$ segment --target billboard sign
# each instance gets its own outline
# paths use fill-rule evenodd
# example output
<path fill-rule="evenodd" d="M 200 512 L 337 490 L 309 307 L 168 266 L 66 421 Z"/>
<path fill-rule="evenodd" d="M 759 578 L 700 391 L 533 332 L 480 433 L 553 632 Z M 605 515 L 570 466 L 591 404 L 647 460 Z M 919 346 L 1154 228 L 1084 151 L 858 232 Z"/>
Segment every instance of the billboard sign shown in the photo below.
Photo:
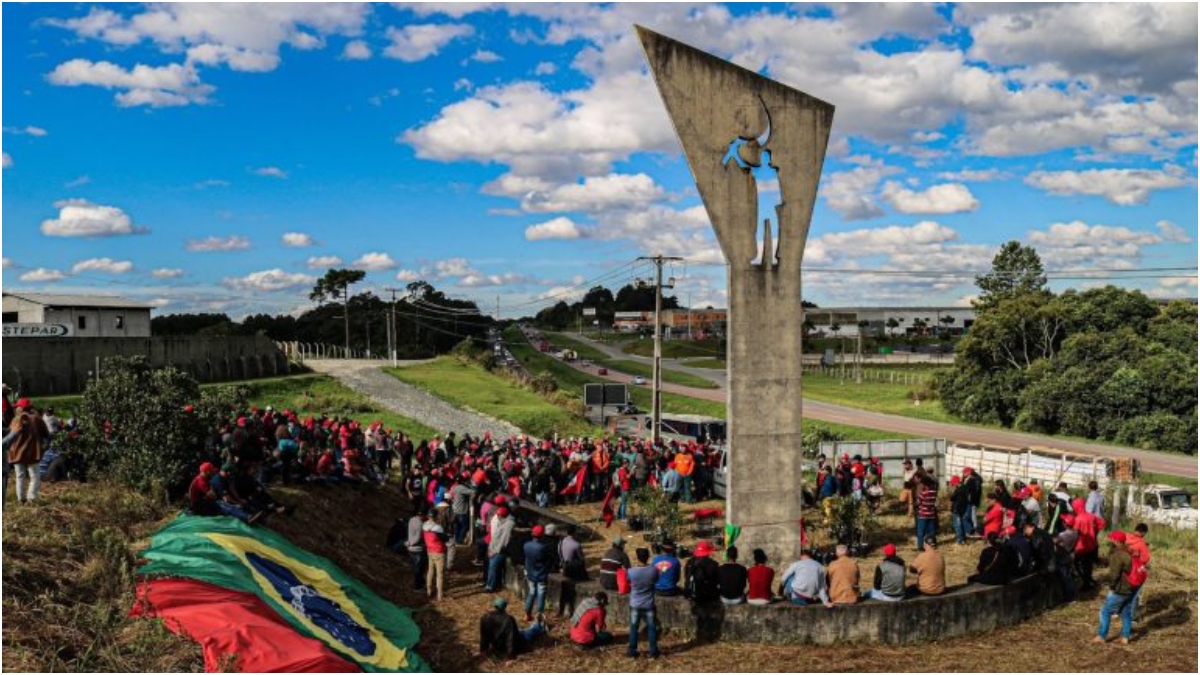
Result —
<path fill-rule="evenodd" d="M 5 323 L 3 327 L 3 337 L 71 337 L 73 328 L 68 324 L 21 323 Z"/>

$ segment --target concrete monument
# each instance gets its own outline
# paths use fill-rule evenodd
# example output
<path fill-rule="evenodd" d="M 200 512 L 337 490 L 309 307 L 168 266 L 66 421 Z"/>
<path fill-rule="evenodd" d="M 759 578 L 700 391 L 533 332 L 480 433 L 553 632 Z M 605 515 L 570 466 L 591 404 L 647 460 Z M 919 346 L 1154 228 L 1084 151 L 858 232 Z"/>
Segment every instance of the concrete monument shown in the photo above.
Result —
<path fill-rule="evenodd" d="M 728 279 L 728 399 L 729 485 L 727 489 L 727 521 L 743 528 L 737 545 L 744 551 L 763 547 L 775 564 L 786 564 L 798 555 L 801 508 L 801 324 L 801 263 L 835 107 L 806 94 L 637 25 L 650 68 L 671 119 L 726 260 Z M 769 218 L 759 220 L 760 185 L 754 173 L 779 181 L 779 202 L 775 207 L 775 232 Z"/>

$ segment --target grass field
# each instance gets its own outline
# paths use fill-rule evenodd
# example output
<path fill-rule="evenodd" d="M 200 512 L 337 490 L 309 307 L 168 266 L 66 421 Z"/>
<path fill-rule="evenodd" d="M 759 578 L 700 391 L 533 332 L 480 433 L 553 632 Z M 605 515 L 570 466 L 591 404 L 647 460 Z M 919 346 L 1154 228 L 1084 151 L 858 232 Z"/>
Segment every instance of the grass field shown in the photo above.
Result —
<path fill-rule="evenodd" d="M 859 385 L 851 378 L 843 380 L 837 373 L 826 374 L 806 372 L 803 381 L 803 396 L 807 398 L 862 409 L 939 422 L 956 423 L 956 419 L 945 412 L 939 400 L 924 400 L 918 405 L 914 405 L 911 393 L 921 385 L 895 383 L 884 381 L 865 381 Z M 930 369 L 918 372 L 923 375 L 934 372 Z"/>
<path fill-rule="evenodd" d="M 580 359 L 587 359 L 598 365 L 627 374 L 644 376 L 648 380 L 652 377 L 653 367 L 649 364 L 627 359 L 615 359 L 583 342 L 571 338 L 563 334 L 548 334 L 552 343 L 577 351 Z M 719 386 L 709 379 L 672 369 L 664 365 L 662 377 L 665 382 L 696 388 L 715 389 Z"/>
<path fill-rule="evenodd" d="M 698 358 L 685 362 L 689 367 L 710 369 L 717 370 L 725 370 L 727 367 L 727 361 L 715 358 Z"/>
<path fill-rule="evenodd" d="M 703 340 L 688 340 L 682 339 L 664 340 L 662 348 L 664 358 L 707 357 L 716 358 L 721 352 L 719 341 L 715 338 L 708 338 Z M 622 347 L 624 352 L 643 356 L 653 356 L 653 338 L 636 339 Z"/>
<path fill-rule="evenodd" d="M 528 433 L 540 437 L 550 437 L 556 432 L 562 435 L 597 435 L 601 430 L 566 410 L 551 403 L 537 394 L 489 372 L 477 365 L 463 364 L 451 357 L 443 356 L 433 361 L 396 369 L 388 368 L 384 371 L 403 381 L 426 390 L 442 399 L 512 423 Z"/>

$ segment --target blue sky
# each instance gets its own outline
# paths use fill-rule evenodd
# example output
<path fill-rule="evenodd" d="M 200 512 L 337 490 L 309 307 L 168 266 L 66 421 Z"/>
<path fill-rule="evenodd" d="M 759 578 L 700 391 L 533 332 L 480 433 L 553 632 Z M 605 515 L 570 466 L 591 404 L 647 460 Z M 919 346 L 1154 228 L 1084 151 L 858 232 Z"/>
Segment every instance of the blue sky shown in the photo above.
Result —
<path fill-rule="evenodd" d="M 780 80 L 838 106 L 805 256 L 805 297 L 825 306 L 964 304 L 1000 244 L 1014 238 L 1037 247 L 1057 289 L 1117 283 L 1161 297 L 1197 296 L 1197 8 L 1195 4 L 1058 5 L 450 4 L 3 4 L 3 281 L 5 289 L 118 294 L 155 303 L 159 312 L 224 311 L 233 315 L 303 311 L 313 281 L 332 265 L 367 269 L 363 290 L 400 287 L 417 278 L 508 317 L 532 314 L 559 299 L 573 300 L 595 281 L 615 288 L 651 271 L 635 257 L 657 253 L 687 258 L 671 269 L 680 299 L 698 306 L 726 304 L 721 256 L 631 26 L 636 22 Z"/>

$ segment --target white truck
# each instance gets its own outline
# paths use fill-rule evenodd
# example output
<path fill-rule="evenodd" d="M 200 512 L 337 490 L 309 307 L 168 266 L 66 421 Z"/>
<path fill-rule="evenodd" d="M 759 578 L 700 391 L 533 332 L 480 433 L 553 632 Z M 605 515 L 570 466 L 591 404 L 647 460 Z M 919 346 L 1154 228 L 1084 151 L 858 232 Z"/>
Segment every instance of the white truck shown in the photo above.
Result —
<path fill-rule="evenodd" d="M 1155 484 L 1144 486 L 1134 486 L 1128 491 L 1127 512 L 1131 520 L 1165 525 L 1179 529 L 1196 529 L 1198 525 L 1198 509 L 1189 502 L 1191 495 L 1183 489 L 1161 484 Z"/>

